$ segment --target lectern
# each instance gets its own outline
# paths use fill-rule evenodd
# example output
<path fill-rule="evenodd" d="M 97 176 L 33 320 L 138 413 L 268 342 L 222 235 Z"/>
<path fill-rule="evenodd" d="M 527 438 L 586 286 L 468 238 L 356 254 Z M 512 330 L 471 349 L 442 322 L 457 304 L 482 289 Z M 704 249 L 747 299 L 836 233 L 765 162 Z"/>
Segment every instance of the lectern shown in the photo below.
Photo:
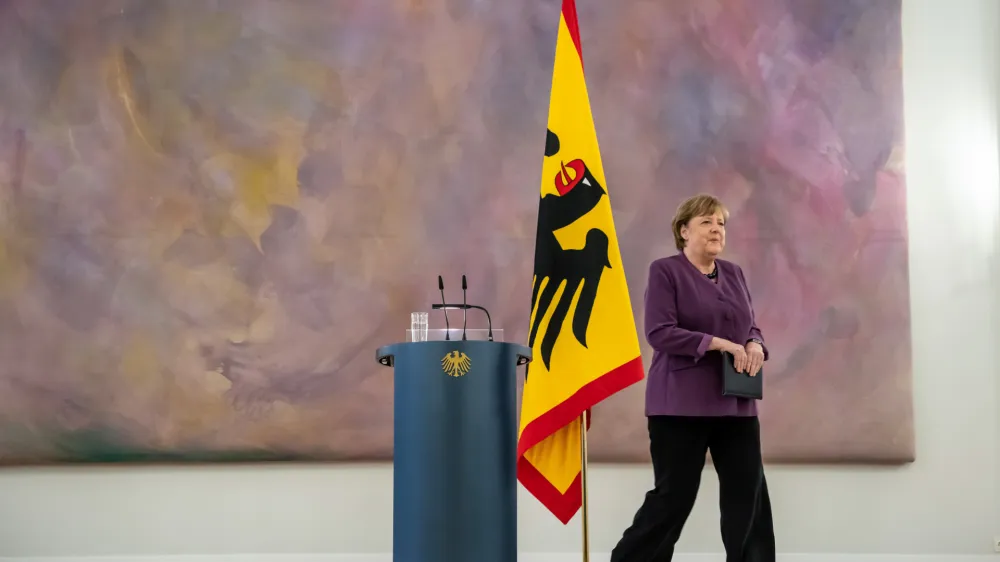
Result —
<path fill-rule="evenodd" d="M 448 341 L 403 342 L 378 348 L 377 359 L 382 365 L 394 367 L 393 554 L 394 562 L 517 562 L 517 510 L 516 451 L 518 423 L 516 417 L 516 368 L 530 361 L 532 351 L 525 346 L 495 341 L 452 339 Z"/>

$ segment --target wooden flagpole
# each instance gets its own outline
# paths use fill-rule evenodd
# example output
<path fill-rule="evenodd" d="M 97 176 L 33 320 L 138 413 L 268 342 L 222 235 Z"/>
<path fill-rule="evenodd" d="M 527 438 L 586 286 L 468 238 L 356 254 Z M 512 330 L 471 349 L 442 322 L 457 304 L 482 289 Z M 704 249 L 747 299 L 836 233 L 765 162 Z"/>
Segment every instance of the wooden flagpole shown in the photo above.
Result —
<path fill-rule="evenodd" d="M 590 562 L 589 528 L 588 491 L 588 473 L 587 475 L 588 461 L 587 430 L 587 420 L 588 414 L 586 410 L 581 414 L 580 420 L 581 428 L 580 442 L 581 448 L 581 495 L 583 555 L 583 562 Z"/>

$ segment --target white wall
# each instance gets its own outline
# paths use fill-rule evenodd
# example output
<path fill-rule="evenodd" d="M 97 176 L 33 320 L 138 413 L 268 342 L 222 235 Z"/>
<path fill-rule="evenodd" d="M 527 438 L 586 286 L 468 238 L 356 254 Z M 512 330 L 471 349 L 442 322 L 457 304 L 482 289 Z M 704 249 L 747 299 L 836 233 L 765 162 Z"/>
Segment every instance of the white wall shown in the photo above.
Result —
<path fill-rule="evenodd" d="M 905 468 L 769 467 L 780 551 L 787 552 L 834 552 L 991 554 L 993 535 L 1000 535 L 1000 354 L 993 348 L 1000 339 L 996 313 L 1000 299 L 1000 264 L 997 259 L 1000 189 L 997 164 L 998 56 L 995 37 L 1000 29 L 1000 3 L 995 0 L 904 0 L 904 38 L 912 309 L 914 348 L 917 462 Z M 391 548 L 391 468 L 383 466 L 16 470 L 0 472 L 0 557 L 129 554 L 203 554 L 265 552 L 389 552 Z M 592 545 L 596 552 L 608 552 L 631 517 L 650 480 L 649 467 L 594 467 L 591 473 Z M 563 528 L 524 493 L 521 498 L 520 548 L 525 552 L 577 552 L 580 544 L 578 520 Z M 706 472 L 698 505 L 681 540 L 680 551 L 720 552 L 717 525 L 717 486 L 713 472 Z"/>

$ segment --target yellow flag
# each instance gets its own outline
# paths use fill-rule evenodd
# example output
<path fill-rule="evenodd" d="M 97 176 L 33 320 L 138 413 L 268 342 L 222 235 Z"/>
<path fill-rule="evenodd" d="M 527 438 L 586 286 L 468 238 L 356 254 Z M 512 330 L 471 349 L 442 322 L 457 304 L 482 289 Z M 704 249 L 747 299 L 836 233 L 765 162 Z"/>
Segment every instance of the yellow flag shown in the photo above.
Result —
<path fill-rule="evenodd" d="M 529 341 L 533 354 L 523 392 L 518 448 L 518 480 L 565 525 L 581 506 L 580 417 L 594 405 L 644 377 L 639 343 L 618 245 L 585 79 L 574 0 L 564 0 L 559 21 L 540 194 Z"/>

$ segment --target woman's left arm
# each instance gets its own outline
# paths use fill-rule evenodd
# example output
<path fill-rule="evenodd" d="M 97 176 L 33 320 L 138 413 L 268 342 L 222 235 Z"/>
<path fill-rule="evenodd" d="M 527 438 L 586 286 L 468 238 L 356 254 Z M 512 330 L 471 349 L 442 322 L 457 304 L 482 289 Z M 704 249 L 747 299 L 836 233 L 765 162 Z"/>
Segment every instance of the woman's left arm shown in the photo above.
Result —
<path fill-rule="evenodd" d="M 755 315 L 751 295 L 743 271 L 738 265 L 737 270 L 739 274 L 740 280 L 748 302 L 751 322 L 748 339 L 754 339 L 759 340 L 764 354 L 764 360 L 768 360 L 769 353 L 761 331 L 756 324 Z"/>

